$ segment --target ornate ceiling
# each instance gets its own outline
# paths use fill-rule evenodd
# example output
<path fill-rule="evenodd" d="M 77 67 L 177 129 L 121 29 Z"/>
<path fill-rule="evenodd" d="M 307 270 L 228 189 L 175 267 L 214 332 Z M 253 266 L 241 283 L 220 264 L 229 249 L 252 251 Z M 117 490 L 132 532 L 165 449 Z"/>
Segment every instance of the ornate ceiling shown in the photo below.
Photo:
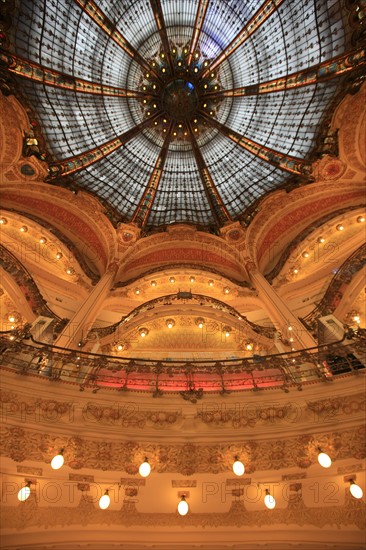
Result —
<path fill-rule="evenodd" d="M 363 54 L 353 48 L 347 20 L 351 15 L 342 2 L 325 0 L 299 2 L 290 0 L 236 2 L 220 0 L 162 0 L 122 2 L 101 0 L 53 0 L 15 3 L 7 51 L 1 55 L 16 79 L 23 96 L 34 113 L 36 142 L 42 143 L 36 133 L 40 123 L 45 141 L 39 149 L 39 155 L 49 161 L 49 180 L 90 191 L 116 212 L 119 218 L 149 228 L 176 222 L 187 222 L 213 229 L 244 216 L 266 193 L 285 185 L 295 185 L 309 181 L 316 139 L 327 134 L 327 120 L 347 73 L 363 60 Z M 30 133 L 28 146 L 37 148 Z"/>
<path fill-rule="evenodd" d="M 351 478 L 365 491 L 365 361 L 363 340 L 353 339 L 309 353 L 319 317 L 328 316 L 341 332 L 344 323 L 362 335 L 365 325 L 365 146 L 366 113 L 365 54 L 361 40 L 366 5 L 360 0 L 264 1 L 218 0 L 110 0 L 5 0 L 0 32 L 0 213 L 1 331 L 1 375 L 2 547 L 6 550 L 178 548 L 182 549 L 364 549 L 365 501 L 350 496 Z M 190 509 L 186 517 L 179 517 L 176 506 L 184 491 Z M 263 499 L 267 488 L 276 497 L 277 508 L 267 511 Z M 99 510 L 98 499 L 108 489 L 112 500 L 109 510 Z M 317 461 L 319 447 L 333 459 L 327 471 Z M 146 480 L 139 475 L 139 466 L 146 456 L 153 470 Z M 50 460 L 63 449 L 65 465 L 52 471 Z M 235 476 L 231 467 L 237 456 L 245 465 L 244 477 Z M 31 483 L 31 498 L 19 503 L 17 490 Z M 21 340 L 28 326 L 41 344 Z"/>

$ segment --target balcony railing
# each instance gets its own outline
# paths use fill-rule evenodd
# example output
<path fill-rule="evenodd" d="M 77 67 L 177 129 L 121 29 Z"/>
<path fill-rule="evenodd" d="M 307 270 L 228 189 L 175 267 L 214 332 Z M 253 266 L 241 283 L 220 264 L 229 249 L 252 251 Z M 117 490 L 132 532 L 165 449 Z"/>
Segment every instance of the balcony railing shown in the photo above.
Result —
<path fill-rule="evenodd" d="M 249 390 L 256 391 L 272 388 L 279 388 L 286 392 L 294 388 L 301 391 L 304 385 L 316 382 L 332 382 L 336 376 L 357 375 L 366 366 L 366 331 L 361 329 L 356 332 L 350 330 L 341 341 L 313 348 L 281 354 L 224 360 L 171 361 L 134 358 L 122 358 L 75 350 L 69 350 L 37 341 L 27 332 L 9 331 L 0 335 L 0 366 L 4 370 L 79 386 L 80 391 L 89 390 L 95 393 L 102 389 L 125 391 L 147 392 L 157 397 L 167 393 L 179 394 L 185 399 L 194 402 L 207 392 L 224 394 L 232 392 Z"/>

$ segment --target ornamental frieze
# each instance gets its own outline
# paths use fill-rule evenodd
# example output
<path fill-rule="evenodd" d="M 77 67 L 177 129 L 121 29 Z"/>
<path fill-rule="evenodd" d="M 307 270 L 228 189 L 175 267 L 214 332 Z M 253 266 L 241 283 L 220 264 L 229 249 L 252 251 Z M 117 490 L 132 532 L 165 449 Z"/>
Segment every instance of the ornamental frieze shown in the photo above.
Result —
<path fill-rule="evenodd" d="M 319 446 L 325 452 L 329 453 L 333 461 L 351 458 L 362 461 L 366 456 L 366 437 L 364 426 L 360 425 L 348 430 L 333 432 L 322 432 L 284 438 L 276 438 L 252 441 L 247 439 L 239 432 L 236 444 L 200 445 L 191 443 L 170 445 L 152 444 L 142 444 L 130 441 L 110 441 L 90 439 L 78 436 L 66 437 L 26 430 L 22 427 L 11 427 L 3 428 L 1 454 L 21 463 L 26 460 L 49 463 L 54 455 L 62 448 L 64 452 L 65 462 L 71 468 L 77 470 L 83 468 L 124 472 L 134 476 L 137 472 L 139 464 L 148 456 L 152 469 L 159 473 L 177 473 L 188 476 L 198 473 L 219 473 L 231 470 L 233 458 L 238 454 L 246 465 L 246 472 L 286 469 L 296 467 L 305 469 L 316 463 Z"/>
<path fill-rule="evenodd" d="M 100 510 L 90 496 L 83 494 L 77 506 L 69 507 L 54 506 L 50 507 L 39 506 L 35 498 L 30 498 L 17 506 L 4 507 L 2 511 L 2 522 L 7 528 L 20 530 L 33 528 L 46 529 L 58 526 L 87 525 L 110 525 L 127 527 L 135 525 L 184 528 L 195 527 L 208 527 L 212 528 L 223 527 L 241 528 L 246 527 L 260 527 L 274 525 L 308 525 L 320 528 L 332 526 L 338 528 L 345 526 L 354 525 L 361 530 L 364 528 L 366 507 L 365 503 L 354 499 L 346 492 L 344 504 L 321 507 L 309 507 L 305 505 L 300 490 L 290 495 L 286 508 L 276 508 L 269 513 L 265 510 L 248 510 L 242 499 L 235 498 L 227 512 L 205 513 L 194 513 L 194 509 L 184 517 L 179 516 L 177 512 L 169 513 L 143 513 L 138 511 L 138 507 L 134 500 L 125 499 L 122 506 L 119 510 Z"/>

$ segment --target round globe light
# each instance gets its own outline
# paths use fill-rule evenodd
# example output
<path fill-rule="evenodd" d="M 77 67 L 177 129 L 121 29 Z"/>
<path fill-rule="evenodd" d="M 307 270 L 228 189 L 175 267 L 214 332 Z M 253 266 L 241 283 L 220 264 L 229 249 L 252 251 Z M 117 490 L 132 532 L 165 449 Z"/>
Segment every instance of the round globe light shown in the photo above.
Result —
<path fill-rule="evenodd" d="M 325 468 L 329 468 L 331 466 L 332 462 L 330 456 L 323 452 L 320 452 L 318 456 L 318 461 L 321 466 Z"/>
<path fill-rule="evenodd" d="M 19 501 L 23 502 L 29 498 L 31 490 L 30 489 L 29 485 L 28 485 L 19 490 L 17 497 L 18 496 Z"/>
<path fill-rule="evenodd" d="M 57 470 L 61 468 L 63 466 L 64 462 L 64 458 L 62 454 L 58 454 L 52 459 L 51 464 L 52 469 Z"/>
<path fill-rule="evenodd" d="M 363 492 L 362 488 L 355 483 L 353 482 L 351 482 L 350 487 L 350 491 L 352 496 L 357 499 L 361 499 L 363 496 Z"/>
<path fill-rule="evenodd" d="M 148 477 L 151 471 L 151 467 L 147 460 L 146 460 L 140 465 L 139 470 L 139 472 L 142 477 Z"/>
<path fill-rule="evenodd" d="M 268 493 L 267 493 L 264 499 L 264 502 L 265 506 L 269 509 L 274 509 L 276 505 L 276 503 L 274 497 Z"/>
<path fill-rule="evenodd" d="M 237 460 L 236 459 L 232 466 L 234 474 L 238 476 L 242 476 L 243 475 L 245 471 L 245 467 L 243 463 L 241 461 Z"/>
<path fill-rule="evenodd" d="M 178 513 L 182 516 L 185 516 L 188 512 L 189 508 L 188 504 L 184 498 L 183 496 L 182 499 L 179 503 L 177 509 L 178 509 Z"/>
<path fill-rule="evenodd" d="M 103 510 L 107 509 L 109 507 L 110 503 L 110 498 L 107 490 L 106 492 L 99 500 L 99 507 Z"/>

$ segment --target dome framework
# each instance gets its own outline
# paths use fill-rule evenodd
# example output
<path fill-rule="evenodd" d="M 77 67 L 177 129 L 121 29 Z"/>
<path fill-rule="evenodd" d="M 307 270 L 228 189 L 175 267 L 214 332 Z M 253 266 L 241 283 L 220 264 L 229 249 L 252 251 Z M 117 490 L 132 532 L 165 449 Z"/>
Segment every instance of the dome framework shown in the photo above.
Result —
<path fill-rule="evenodd" d="M 24 95 L 42 128 L 48 145 L 49 181 L 90 191 L 116 211 L 119 218 L 148 229 L 176 222 L 186 222 L 216 230 L 231 221 L 241 219 L 267 193 L 284 186 L 301 184 L 311 181 L 312 150 L 325 116 L 339 93 L 346 74 L 365 63 L 364 51 L 352 47 L 350 31 L 344 24 L 350 12 L 342 5 L 308 1 L 300 3 L 281 0 L 252 1 L 246 4 L 227 2 L 152 0 L 147 6 L 140 0 L 126 3 L 86 0 L 24 3 L 14 15 L 13 31 L 9 33 L 9 47 L 1 56 L 18 80 Z"/>

